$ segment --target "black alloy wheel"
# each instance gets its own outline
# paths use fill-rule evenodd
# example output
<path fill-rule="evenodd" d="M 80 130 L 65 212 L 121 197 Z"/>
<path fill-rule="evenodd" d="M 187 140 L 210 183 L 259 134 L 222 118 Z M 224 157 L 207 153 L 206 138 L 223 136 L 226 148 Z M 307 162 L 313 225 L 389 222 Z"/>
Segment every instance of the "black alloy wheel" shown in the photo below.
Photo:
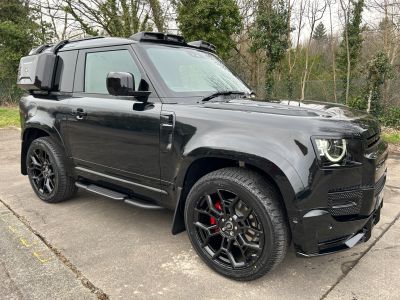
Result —
<path fill-rule="evenodd" d="M 217 189 L 216 191 L 203 196 L 201 200 L 197 203 L 195 210 L 193 224 L 196 228 L 196 234 L 200 244 L 203 248 L 212 258 L 215 262 L 228 269 L 247 268 L 254 264 L 260 256 L 264 243 L 264 238 L 262 225 L 258 219 L 257 215 L 253 208 L 232 191 Z"/>
<path fill-rule="evenodd" d="M 49 137 L 42 137 L 32 141 L 27 152 L 26 161 L 27 173 L 32 187 L 37 196 L 44 201 L 52 203 L 63 201 L 69 199 L 75 194 L 77 190 L 74 179 L 69 176 L 67 170 L 67 160 L 63 149 Z"/>
<path fill-rule="evenodd" d="M 290 233 L 281 198 L 275 187 L 262 176 L 254 171 L 242 168 L 225 168 L 210 173 L 198 180 L 189 192 L 185 205 L 185 223 L 188 234 L 193 247 L 206 264 L 217 272 L 227 277 L 237 280 L 252 280 L 262 276 L 277 266 L 285 257 L 290 241 Z"/>
<path fill-rule="evenodd" d="M 35 188 L 39 193 L 45 196 L 51 194 L 56 186 L 57 178 L 56 179 L 57 174 L 54 171 L 54 167 L 50 158 L 49 154 L 44 149 L 40 148 L 36 148 L 31 151 L 28 158 L 28 167 L 27 165 L 28 174 L 32 180 Z"/>

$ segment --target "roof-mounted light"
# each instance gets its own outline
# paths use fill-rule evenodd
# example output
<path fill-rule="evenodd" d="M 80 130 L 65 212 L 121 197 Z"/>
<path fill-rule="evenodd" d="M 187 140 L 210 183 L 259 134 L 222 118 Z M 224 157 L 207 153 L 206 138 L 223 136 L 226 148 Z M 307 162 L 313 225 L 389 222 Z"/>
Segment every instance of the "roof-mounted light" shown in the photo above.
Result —
<path fill-rule="evenodd" d="M 140 32 L 131 36 L 130 39 L 140 42 L 151 42 L 160 43 L 173 44 L 177 44 L 186 45 L 186 43 L 183 37 L 178 35 L 168 34 L 156 32 Z"/>
<path fill-rule="evenodd" d="M 209 51 L 215 53 L 216 51 L 216 47 L 212 44 L 208 42 L 201 40 L 197 40 L 199 41 L 193 41 L 188 43 L 188 45 L 204 50 Z"/>

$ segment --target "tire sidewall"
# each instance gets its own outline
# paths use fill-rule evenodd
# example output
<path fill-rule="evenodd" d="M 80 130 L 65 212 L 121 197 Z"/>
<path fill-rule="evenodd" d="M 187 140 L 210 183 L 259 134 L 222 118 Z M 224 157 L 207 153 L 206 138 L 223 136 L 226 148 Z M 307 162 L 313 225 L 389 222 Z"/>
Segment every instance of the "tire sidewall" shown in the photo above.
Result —
<path fill-rule="evenodd" d="M 266 209 L 257 196 L 250 190 L 234 181 L 227 178 L 214 180 L 201 180 L 193 187 L 188 196 L 185 207 L 185 223 L 191 243 L 201 258 L 214 270 L 223 275 L 233 278 L 245 280 L 247 277 L 251 277 L 263 269 L 263 267 L 267 264 L 272 252 L 273 252 L 274 238 L 273 225 Z M 193 225 L 194 209 L 203 196 L 217 189 L 225 190 L 233 192 L 241 198 L 244 202 L 252 207 L 262 225 L 264 234 L 264 244 L 262 252 L 257 262 L 247 268 L 234 270 L 224 267 L 213 261 L 209 255 L 204 251 L 200 245 L 196 229 Z"/>

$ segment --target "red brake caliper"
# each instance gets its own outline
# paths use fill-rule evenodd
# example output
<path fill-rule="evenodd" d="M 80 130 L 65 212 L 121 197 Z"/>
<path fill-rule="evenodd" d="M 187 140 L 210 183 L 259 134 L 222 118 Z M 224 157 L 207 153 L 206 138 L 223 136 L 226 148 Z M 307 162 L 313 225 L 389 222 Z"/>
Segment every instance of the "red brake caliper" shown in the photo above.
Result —
<path fill-rule="evenodd" d="M 222 211 L 222 208 L 220 200 L 219 202 L 218 200 L 215 204 L 215 208 L 220 211 Z M 210 217 L 210 221 L 211 225 L 215 225 L 217 224 L 217 220 L 213 217 Z"/>

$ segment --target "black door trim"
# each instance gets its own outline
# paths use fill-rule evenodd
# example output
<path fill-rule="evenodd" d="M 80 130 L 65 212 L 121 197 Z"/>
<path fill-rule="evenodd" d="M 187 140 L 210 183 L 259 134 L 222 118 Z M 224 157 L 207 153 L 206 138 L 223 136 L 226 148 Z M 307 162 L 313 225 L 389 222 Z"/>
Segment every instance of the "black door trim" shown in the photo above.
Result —
<path fill-rule="evenodd" d="M 127 184 L 146 189 L 156 192 L 166 195 L 168 195 L 167 191 L 159 189 L 145 185 L 130 181 L 113 176 L 99 172 L 91 170 L 86 168 L 80 167 L 75 167 L 76 170 L 79 171 L 88 173 L 105 178 L 112 180 L 121 182 Z"/>

